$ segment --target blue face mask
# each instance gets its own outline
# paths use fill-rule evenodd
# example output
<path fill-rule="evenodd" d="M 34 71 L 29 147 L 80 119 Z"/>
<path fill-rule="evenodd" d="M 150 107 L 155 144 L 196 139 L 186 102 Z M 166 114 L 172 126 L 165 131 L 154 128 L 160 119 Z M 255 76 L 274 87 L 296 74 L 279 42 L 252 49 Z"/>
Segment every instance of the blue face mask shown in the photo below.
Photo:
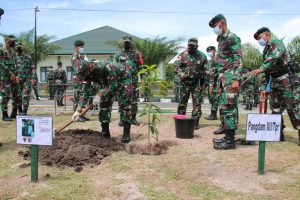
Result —
<path fill-rule="evenodd" d="M 79 53 L 81 54 L 85 53 L 85 49 L 82 47 L 83 48 L 79 48 Z"/>
<path fill-rule="evenodd" d="M 206 54 L 210 57 L 214 56 L 213 55 L 213 52 L 209 52 Z"/>
<path fill-rule="evenodd" d="M 222 30 L 223 29 L 219 28 L 219 26 L 217 26 L 213 28 L 214 33 L 219 36 L 220 35 L 222 34 Z"/>
<path fill-rule="evenodd" d="M 262 46 L 266 46 L 266 41 L 262 38 L 258 40 L 258 43 Z"/>

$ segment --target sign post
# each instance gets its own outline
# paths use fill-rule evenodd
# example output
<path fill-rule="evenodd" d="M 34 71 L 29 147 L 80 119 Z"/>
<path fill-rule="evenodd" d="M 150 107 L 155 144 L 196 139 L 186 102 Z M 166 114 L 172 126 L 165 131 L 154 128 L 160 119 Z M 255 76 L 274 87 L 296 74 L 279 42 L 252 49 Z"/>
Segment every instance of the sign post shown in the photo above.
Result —
<path fill-rule="evenodd" d="M 53 122 L 52 117 L 46 117 L 26 116 L 17 116 L 17 121 L 16 119 L 17 127 L 17 144 L 22 144 L 31 145 L 31 181 L 33 182 L 37 182 L 38 180 L 38 145 L 52 145 L 52 141 L 53 137 L 52 138 L 53 128 Z"/>

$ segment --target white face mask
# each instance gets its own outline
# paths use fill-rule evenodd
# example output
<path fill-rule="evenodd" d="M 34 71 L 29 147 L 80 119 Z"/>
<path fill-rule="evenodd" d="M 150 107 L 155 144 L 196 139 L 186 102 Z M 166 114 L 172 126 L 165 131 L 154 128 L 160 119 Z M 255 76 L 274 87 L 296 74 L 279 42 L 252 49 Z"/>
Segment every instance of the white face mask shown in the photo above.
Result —
<path fill-rule="evenodd" d="M 79 47 L 79 53 L 82 54 L 86 51 L 85 50 L 82 46 L 80 49 Z"/>
<path fill-rule="evenodd" d="M 213 52 L 209 52 L 206 54 L 210 57 L 214 56 L 213 55 Z"/>
<path fill-rule="evenodd" d="M 220 35 L 222 34 L 222 30 L 221 27 L 220 29 L 218 25 L 214 27 L 213 30 L 215 34 L 219 36 Z"/>
<path fill-rule="evenodd" d="M 266 46 L 266 41 L 262 38 L 258 40 L 258 43 L 262 46 Z"/>

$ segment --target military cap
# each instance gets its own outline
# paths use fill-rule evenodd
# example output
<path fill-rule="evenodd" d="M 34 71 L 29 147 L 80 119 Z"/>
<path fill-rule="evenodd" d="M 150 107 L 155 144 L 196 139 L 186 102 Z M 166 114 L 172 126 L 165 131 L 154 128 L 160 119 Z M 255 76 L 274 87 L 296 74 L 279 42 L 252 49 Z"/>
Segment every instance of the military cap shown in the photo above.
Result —
<path fill-rule="evenodd" d="M 123 39 L 123 42 L 131 42 L 132 41 L 132 37 L 130 36 L 125 36 L 121 39 Z"/>
<path fill-rule="evenodd" d="M 15 36 L 13 35 L 7 35 L 6 37 L 10 40 L 16 40 Z"/>
<path fill-rule="evenodd" d="M 254 37 L 257 41 L 259 39 L 258 36 L 262 33 L 266 32 L 270 32 L 270 29 L 266 27 L 261 27 L 263 28 L 258 29 L 254 35 Z"/>
<path fill-rule="evenodd" d="M 219 14 L 217 15 L 210 20 L 209 25 L 211 28 L 215 28 L 214 27 L 215 24 L 223 19 L 226 19 L 223 14 Z"/>
<path fill-rule="evenodd" d="M 215 46 L 208 46 L 206 50 L 207 52 L 211 50 L 215 51 L 216 50 Z"/>
<path fill-rule="evenodd" d="M 1 7 L 0 10 L 0 19 L 3 14 L 4 14 L 4 11 Z"/>
<path fill-rule="evenodd" d="M 188 40 L 188 44 L 198 45 L 198 39 L 196 38 L 191 38 Z"/>
<path fill-rule="evenodd" d="M 59 61 L 58 60 L 57 65 L 62 65 L 62 63 L 63 62 Z"/>
<path fill-rule="evenodd" d="M 84 44 L 84 41 L 80 40 L 77 40 L 74 42 L 74 46 L 84 46 L 85 42 Z"/>

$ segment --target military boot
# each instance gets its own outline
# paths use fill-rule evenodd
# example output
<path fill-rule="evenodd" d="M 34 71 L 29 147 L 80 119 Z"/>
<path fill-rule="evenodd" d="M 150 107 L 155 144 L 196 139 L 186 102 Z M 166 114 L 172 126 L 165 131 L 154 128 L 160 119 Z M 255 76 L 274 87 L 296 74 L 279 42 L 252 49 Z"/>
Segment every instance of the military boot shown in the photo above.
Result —
<path fill-rule="evenodd" d="M 127 123 L 125 123 L 123 124 L 124 128 L 123 131 L 123 135 L 121 139 L 121 142 L 124 143 L 129 143 L 130 141 L 130 132 L 131 124 Z"/>
<path fill-rule="evenodd" d="M 22 113 L 23 112 L 23 108 L 22 105 L 19 105 L 18 108 L 19 113 Z"/>
<path fill-rule="evenodd" d="M 40 100 L 39 96 L 37 95 L 35 99 L 38 100 Z"/>
<path fill-rule="evenodd" d="M 284 123 L 284 119 L 282 115 L 281 116 L 281 124 L 280 137 L 280 141 L 285 141 L 285 139 L 283 131 L 285 127 Z"/>
<path fill-rule="evenodd" d="M 7 111 L 2 111 L 2 121 L 12 121 L 12 120 L 8 115 Z"/>
<path fill-rule="evenodd" d="M 13 108 L 10 116 L 11 119 L 15 119 L 17 115 L 17 109 L 15 108 Z"/>
<path fill-rule="evenodd" d="M 222 134 L 226 133 L 225 132 L 224 124 L 223 121 L 219 129 L 213 132 L 215 135 Z"/>
<path fill-rule="evenodd" d="M 194 130 L 196 130 L 200 129 L 200 127 L 199 122 L 200 118 L 196 118 L 195 121 L 195 125 Z"/>
<path fill-rule="evenodd" d="M 249 110 L 249 106 L 248 103 L 244 109 L 245 110 Z"/>
<path fill-rule="evenodd" d="M 22 116 L 26 116 L 27 115 L 28 107 L 24 107 L 23 111 L 20 113 L 18 113 Z"/>
<path fill-rule="evenodd" d="M 249 104 L 248 110 L 252 110 L 252 104 Z"/>
<path fill-rule="evenodd" d="M 132 124 L 138 126 L 141 124 L 136 120 L 136 114 L 132 114 Z"/>
<path fill-rule="evenodd" d="M 101 133 L 104 138 L 110 138 L 111 137 L 109 129 L 109 123 L 102 123 L 101 125 L 102 129 Z"/>
<path fill-rule="evenodd" d="M 235 149 L 236 147 L 234 138 L 235 136 L 235 130 L 226 130 L 225 132 L 225 136 L 222 142 L 214 142 L 214 149 L 220 150 Z"/>
<path fill-rule="evenodd" d="M 60 100 L 60 106 L 64 106 L 63 101 L 64 100 Z"/>
<path fill-rule="evenodd" d="M 205 117 L 204 118 L 208 120 L 217 120 L 217 111 L 215 111 L 211 110 L 211 114 L 209 116 Z"/>

